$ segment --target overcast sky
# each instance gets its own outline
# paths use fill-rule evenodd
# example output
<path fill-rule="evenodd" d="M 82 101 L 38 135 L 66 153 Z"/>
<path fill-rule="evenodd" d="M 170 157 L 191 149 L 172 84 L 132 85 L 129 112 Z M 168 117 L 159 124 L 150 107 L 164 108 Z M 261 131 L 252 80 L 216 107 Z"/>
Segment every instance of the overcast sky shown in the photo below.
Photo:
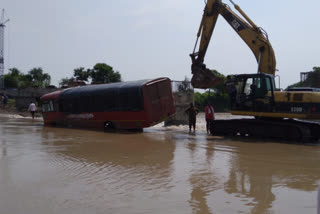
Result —
<path fill-rule="evenodd" d="M 5 74 L 9 68 L 15 67 L 26 73 L 34 67 L 42 67 L 45 72 L 51 75 L 53 84 L 57 85 L 62 78 L 73 76 L 73 69 L 80 67 L 91 68 L 98 62 L 106 63 L 121 73 L 123 81 L 154 78 L 164 76 L 177 80 L 182 80 L 186 77 L 191 78 L 191 60 L 188 54 L 192 52 L 204 6 L 204 0 L 75 0 L 0 0 L 0 7 L 5 8 L 7 17 L 11 19 L 5 30 Z M 276 55 L 278 73 L 281 77 L 281 88 L 285 87 L 300 80 L 300 72 L 311 71 L 314 66 L 320 66 L 320 19 L 319 15 L 320 1 L 316 0 L 303 1 L 299 0 L 268 0 L 260 1 L 234 0 L 256 24 L 267 31 Z M 224 74 L 257 73 L 257 65 L 254 56 L 250 50 L 221 16 L 216 26 L 205 60 L 208 68 L 215 69 Z M 225 0 L 224 3 L 231 4 Z"/>

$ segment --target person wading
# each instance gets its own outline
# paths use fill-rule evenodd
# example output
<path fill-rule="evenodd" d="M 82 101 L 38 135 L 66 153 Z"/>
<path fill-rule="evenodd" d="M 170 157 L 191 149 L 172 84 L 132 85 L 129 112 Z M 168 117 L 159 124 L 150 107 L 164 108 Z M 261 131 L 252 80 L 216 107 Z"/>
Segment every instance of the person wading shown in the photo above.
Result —
<path fill-rule="evenodd" d="M 188 114 L 189 124 L 189 132 L 191 132 L 191 128 L 193 127 L 194 132 L 196 128 L 196 115 L 198 114 L 199 110 L 195 107 L 194 107 L 193 103 L 190 103 L 190 107 L 184 111 Z"/>
<path fill-rule="evenodd" d="M 207 133 L 210 133 L 210 127 L 213 122 L 214 118 L 215 118 L 214 115 L 214 109 L 210 104 L 209 102 L 205 108 L 205 112 L 206 126 Z"/>
<path fill-rule="evenodd" d="M 31 102 L 29 106 L 28 110 L 31 114 L 33 120 L 34 118 L 34 117 L 36 110 L 36 106 L 34 102 Z"/>
<path fill-rule="evenodd" d="M 8 102 L 8 97 L 4 94 L 2 97 L 3 110 L 4 109 L 5 109 L 6 106 Z"/>

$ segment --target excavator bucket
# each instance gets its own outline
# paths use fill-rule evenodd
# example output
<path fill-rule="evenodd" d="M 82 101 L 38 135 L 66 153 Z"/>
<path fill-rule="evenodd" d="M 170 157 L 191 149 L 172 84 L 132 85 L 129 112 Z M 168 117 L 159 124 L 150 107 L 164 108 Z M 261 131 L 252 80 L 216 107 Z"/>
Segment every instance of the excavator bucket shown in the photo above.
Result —
<path fill-rule="evenodd" d="M 202 89 L 213 88 L 215 87 L 224 81 L 224 79 L 215 75 L 211 70 L 204 68 L 206 69 L 202 69 L 198 68 L 200 69 L 192 69 L 193 76 L 191 80 L 191 83 L 194 88 L 198 88 Z"/>

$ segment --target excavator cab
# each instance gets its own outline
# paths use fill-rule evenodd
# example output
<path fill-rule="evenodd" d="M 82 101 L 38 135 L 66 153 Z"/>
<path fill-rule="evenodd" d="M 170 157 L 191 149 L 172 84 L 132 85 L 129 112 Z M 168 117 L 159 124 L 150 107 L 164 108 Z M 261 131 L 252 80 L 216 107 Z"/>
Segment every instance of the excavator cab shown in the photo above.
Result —
<path fill-rule="evenodd" d="M 245 74 L 230 76 L 228 76 L 226 85 L 230 89 L 228 90 L 231 100 L 231 110 L 236 111 L 243 111 L 266 112 L 271 112 L 273 108 L 274 104 L 274 93 L 275 87 L 273 75 L 258 73 L 260 74 Z"/>

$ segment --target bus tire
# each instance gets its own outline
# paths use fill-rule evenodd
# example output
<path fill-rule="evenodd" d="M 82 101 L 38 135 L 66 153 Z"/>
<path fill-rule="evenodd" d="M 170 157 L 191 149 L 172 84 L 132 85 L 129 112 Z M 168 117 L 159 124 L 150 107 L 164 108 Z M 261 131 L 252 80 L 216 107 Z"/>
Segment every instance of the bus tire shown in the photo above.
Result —
<path fill-rule="evenodd" d="M 114 124 L 110 121 L 106 121 L 104 124 L 104 131 L 112 130 L 115 129 Z"/>

